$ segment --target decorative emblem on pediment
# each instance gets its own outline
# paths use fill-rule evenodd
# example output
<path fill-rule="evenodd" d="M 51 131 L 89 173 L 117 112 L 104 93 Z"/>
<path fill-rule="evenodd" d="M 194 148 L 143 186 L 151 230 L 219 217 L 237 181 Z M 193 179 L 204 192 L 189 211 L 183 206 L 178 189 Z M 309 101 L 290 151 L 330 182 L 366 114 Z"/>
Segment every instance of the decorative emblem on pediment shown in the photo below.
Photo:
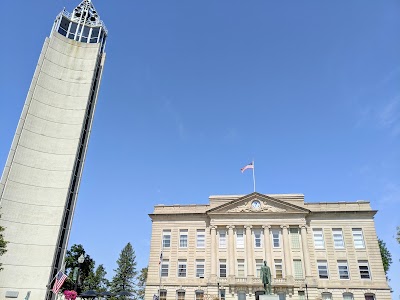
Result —
<path fill-rule="evenodd" d="M 263 201 L 259 200 L 255 199 L 257 200 L 252 200 L 248 202 L 243 205 L 230 209 L 226 212 L 284 212 L 287 210 L 285 209 L 284 209 L 272 206 Z"/>

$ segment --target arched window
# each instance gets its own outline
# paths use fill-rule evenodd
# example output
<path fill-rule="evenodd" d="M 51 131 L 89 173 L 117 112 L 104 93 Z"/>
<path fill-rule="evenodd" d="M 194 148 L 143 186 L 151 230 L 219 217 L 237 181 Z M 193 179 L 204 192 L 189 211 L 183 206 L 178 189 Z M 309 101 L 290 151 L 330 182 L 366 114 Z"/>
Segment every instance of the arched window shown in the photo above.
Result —
<path fill-rule="evenodd" d="M 343 300 L 354 300 L 353 294 L 351 293 L 343 293 Z"/>
<path fill-rule="evenodd" d="M 177 290 L 177 298 L 175 299 L 180 300 L 185 300 L 185 290 L 181 289 L 179 290 Z"/>
<path fill-rule="evenodd" d="M 369 294 L 365 294 L 365 300 L 375 300 L 375 295 L 371 293 L 367 293 Z"/>
<path fill-rule="evenodd" d="M 324 292 L 323 294 L 322 292 L 322 300 L 332 300 L 332 294 L 328 292 Z"/>

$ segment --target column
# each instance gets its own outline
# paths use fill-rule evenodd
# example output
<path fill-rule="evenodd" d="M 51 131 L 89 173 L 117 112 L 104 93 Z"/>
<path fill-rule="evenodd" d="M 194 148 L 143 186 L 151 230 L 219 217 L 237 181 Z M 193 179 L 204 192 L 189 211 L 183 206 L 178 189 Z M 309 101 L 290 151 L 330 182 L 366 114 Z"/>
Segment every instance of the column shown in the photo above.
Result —
<path fill-rule="evenodd" d="M 217 242 L 216 231 L 217 227 L 215 226 L 211 226 L 211 231 L 210 229 L 211 237 L 211 252 L 210 250 L 211 258 L 211 278 L 216 278 L 217 274 Z"/>
<path fill-rule="evenodd" d="M 235 253 L 234 234 L 234 230 L 235 226 L 231 225 L 229 225 L 228 227 L 227 225 L 228 233 L 228 251 L 229 257 L 228 256 L 229 271 L 228 273 L 230 278 L 235 276 Z"/>
<path fill-rule="evenodd" d="M 267 225 L 263 225 L 265 226 L 262 226 L 264 230 L 264 245 L 265 257 L 265 261 L 266 261 L 268 266 L 272 269 L 273 261 L 272 254 L 271 243 L 270 230 L 271 226 Z"/>
<path fill-rule="evenodd" d="M 287 225 L 283 225 L 282 227 L 281 225 L 283 237 L 283 242 L 284 256 L 285 262 L 286 278 L 290 276 L 292 276 L 292 261 L 290 249 L 289 240 L 289 226 Z"/>
<path fill-rule="evenodd" d="M 301 229 L 301 240 L 302 244 L 303 258 L 305 269 L 305 276 L 307 277 L 311 276 L 311 272 L 310 259 L 308 246 L 307 235 L 307 226 L 305 225 L 301 225 L 299 226 Z"/>
<path fill-rule="evenodd" d="M 246 250 L 247 270 L 247 276 L 250 277 L 250 276 L 254 277 L 254 263 L 255 265 L 254 258 L 254 254 L 253 247 L 252 236 L 251 232 L 252 226 L 248 225 L 246 227 L 245 225 L 246 235 Z"/>

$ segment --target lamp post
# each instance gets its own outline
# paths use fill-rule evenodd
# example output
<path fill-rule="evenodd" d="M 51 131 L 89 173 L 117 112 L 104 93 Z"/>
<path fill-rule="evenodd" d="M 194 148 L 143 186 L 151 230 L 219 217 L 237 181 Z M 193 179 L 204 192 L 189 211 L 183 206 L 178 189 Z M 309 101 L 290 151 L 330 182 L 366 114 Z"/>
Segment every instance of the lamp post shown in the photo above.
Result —
<path fill-rule="evenodd" d="M 79 262 L 77 275 L 75 283 L 74 290 L 77 291 L 78 283 L 80 274 L 81 264 L 84 262 L 85 258 L 83 254 L 82 253 L 78 259 L 78 264 Z"/>
<path fill-rule="evenodd" d="M 305 282 L 306 296 L 306 300 L 309 300 L 308 295 L 308 283 L 306 278 Z"/>
<path fill-rule="evenodd" d="M 218 281 L 217 286 L 218 290 L 217 294 L 218 296 L 218 300 L 221 300 L 220 295 L 220 284 Z"/>

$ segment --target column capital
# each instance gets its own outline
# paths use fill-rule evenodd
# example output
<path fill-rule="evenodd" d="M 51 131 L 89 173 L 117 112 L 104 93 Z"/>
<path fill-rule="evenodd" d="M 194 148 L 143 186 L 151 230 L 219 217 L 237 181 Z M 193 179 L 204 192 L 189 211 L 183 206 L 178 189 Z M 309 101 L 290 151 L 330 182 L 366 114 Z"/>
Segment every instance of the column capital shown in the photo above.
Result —
<path fill-rule="evenodd" d="M 244 228 L 247 229 L 251 229 L 254 227 L 251 225 L 245 225 Z"/>
<path fill-rule="evenodd" d="M 216 230 L 217 228 L 217 226 L 215 225 L 211 225 L 210 228 L 212 230 Z"/>
<path fill-rule="evenodd" d="M 269 229 L 270 231 L 271 227 L 270 225 L 262 225 L 262 227 L 265 231 L 265 229 Z"/>
<path fill-rule="evenodd" d="M 306 224 L 303 224 L 299 225 L 299 228 L 303 229 L 308 230 L 309 226 L 306 225 Z"/>
<path fill-rule="evenodd" d="M 235 227 L 235 225 L 227 225 L 226 228 L 229 229 L 234 229 Z"/>
<path fill-rule="evenodd" d="M 285 229 L 289 229 L 289 225 L 281 225 L 280 228 Z"/>

